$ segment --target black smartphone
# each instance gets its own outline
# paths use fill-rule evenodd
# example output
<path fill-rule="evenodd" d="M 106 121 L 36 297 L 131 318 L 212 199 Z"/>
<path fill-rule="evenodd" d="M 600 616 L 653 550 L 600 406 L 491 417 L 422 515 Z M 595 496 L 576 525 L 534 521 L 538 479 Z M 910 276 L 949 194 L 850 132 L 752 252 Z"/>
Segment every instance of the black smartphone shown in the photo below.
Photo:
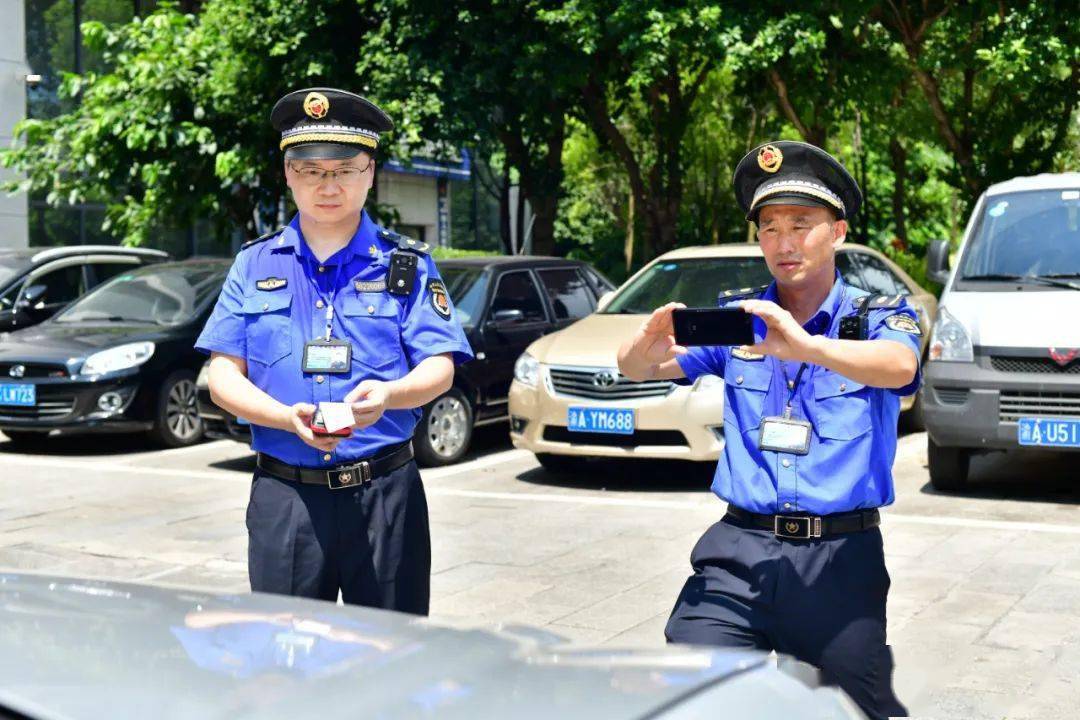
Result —
<path fill-rule="evenodd" d="M 755 341 L 752 322 L 754 316 L 739 308 L 686 308 L 673 310 L 673 321 L 676 343 L 682 346 L 724 346 L 753 345 Z"/>

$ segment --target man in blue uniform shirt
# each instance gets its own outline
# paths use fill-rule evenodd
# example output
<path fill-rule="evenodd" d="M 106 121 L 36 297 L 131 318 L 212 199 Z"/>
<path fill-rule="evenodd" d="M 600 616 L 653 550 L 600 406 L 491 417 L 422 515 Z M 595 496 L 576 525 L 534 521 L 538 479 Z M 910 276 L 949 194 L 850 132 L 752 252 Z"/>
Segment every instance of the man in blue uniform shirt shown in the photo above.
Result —
<path fill-rule="evenodd" d="M 839 685 L 873 718 L 906 714 L 891 688 L 892 658 L 886 642 L 886 601 L 890 581 L 884 560 L 878 508 L 893 502 L 892 467 L 900 397 L 916 391 L 920 381 L 918 327 L 913 310 L 899 297 L 872 296 L 844 284 L 835 267 L 835 254 L 862 199 L 859 187 L 839 162 L 817 147 L 797 142 L 774 142 L 752 150 L 738 165 L 734 177 L 737 198 L 748 219 L 756 223 L 759 242 L 774 282 L 763 292 L 724 293 L 720 304 L 736 303 L 755 316 L 755 345 L 740 347 L 679 347 L 675 342 L 672 318 L 675 302 L 657 309 L 619 352 L 619 369 L 632 380 L 669 379 L 691 382 L 708 373 L 725 380 L 724 447 L 711 489 L 728 504 L 727 514 L 704 534 L 690 555 L 693 570 L 676 603 L 665 632 L 671 642 L 769 649 L 793 655 L 821 668 L 826 681 Z"/>
<path fill-rule="evenodd" d="M 430 539 L 426 500 L 410 442 L 420 407 L 450 389 L 455 365 L 473 357 L 426 246 L 378 227 L 363 208 L 374 177 L 374 157 L 380 133 L 393 128 L 390 119 L 372 103 L 347 91 L 314 87 L 285 95 L 274 107 L 270 120 L 281 135 L 286 179 L 298 212 L 286 228 L 245 244 L 229 273 L 219 300 L 195 347 L 210 354 L 209 387 L 216 404 L 252 423 L 252 445 L 259 455 L 247 513 L 250 579 L 252 590 L 336 600 L 340 591 L 345 602 L 427 615 L 430 590 Z M 326 433 L 319 403 L 348 403 L 346 437 Z"/>

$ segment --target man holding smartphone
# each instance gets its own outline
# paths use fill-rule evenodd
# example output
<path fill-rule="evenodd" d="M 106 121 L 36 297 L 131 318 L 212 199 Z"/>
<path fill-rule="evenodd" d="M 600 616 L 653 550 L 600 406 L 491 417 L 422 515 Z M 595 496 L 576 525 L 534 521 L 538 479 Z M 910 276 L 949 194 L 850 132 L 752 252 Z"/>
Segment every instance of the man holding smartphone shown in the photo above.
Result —
<path fill-rule="evenodd" d="M 298 212 L 286 228 L 244 244 L 228 276 L 216 306 L 195 346 L 210 355 L 209 386 L 215 404 L 252 423 L 252 445 L 258 454 L 247 514 L 249 537 L 249 574 L 252 590 L 336 601 L 340 592 L 345 602 L 426 615 L 429 607 L 430 541 L 426 500 L 410 442 L 420 407 L 450 389 L 455 365 L 473 356 L 426 246 L 378 227 L 363 208 L 374 179 L 374 156 L 381 134 L 393 126 L 380 108 L 353 93 L 329 88 L 311 88 L 287 94 L 272 108 L 271 123 L 281 134 L 285 177 Z"/>
<path fill-rule="evenodd" d="M 777 141 L 755 148 L 738 163 L 733 180 L 739 204 L 756 227 L 759 242 L 774 282 L 763 291 L 720 298 L 722 303 L 754 315 L 754 343 L 743 346 L 682 346 L 677 344 L 672 316 L 679 303 L 659 307 L 619 351 L 619 371 L 633 380 L 670 379 L 689 383 L 708 373 L 725 379 L 724 447 L 711 489 L 728 504 L 727 514 L 704 534 L 690 555 L 693 572 L 680 594 L 665 631 L 670 642 L 777 650 L 820 667 L 826 681 L 840 686 L 873 718 L 906 715 L 892 689 L 892 655 L 886 643 L 886 602 L 890 580 L 885 566 L 878 509 L 894 501 L 892 475 L 900 397 L 916 392 L 920 381 L 918 327 L 914 312 L 901 297 L 874 296 L 845 285 L 835 267 L 835 254 L 861 201 L 861 190 L 841 164 L 821 149 L 801 142 Z"/>

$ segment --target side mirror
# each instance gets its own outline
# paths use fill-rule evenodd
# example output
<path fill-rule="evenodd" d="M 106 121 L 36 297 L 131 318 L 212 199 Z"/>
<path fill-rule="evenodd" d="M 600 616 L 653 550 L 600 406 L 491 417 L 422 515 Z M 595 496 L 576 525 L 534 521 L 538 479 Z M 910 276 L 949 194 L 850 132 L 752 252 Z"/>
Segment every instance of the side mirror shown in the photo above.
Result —
<path fill-rule="evenodd" d="M 603 311 L 610 302 L 614 295 L 614 291 L 607 291 L 599 297 L 596 309 L 597 312 Z"/>
<path fill-rule="evenodd" d="M 927 278 L 934 282 L 943 285 L 947 283 L 950 274 L 949 245 L 947 241 L 942 239 L 935 239 L 929 243 L 926 254 L 927 272 Z"/>
<path fill-rule="evenodd" d="M 519 309 L 502 309 L 494 312 L 490 320 L 490 324 L 497 325 L 506 325 L 520 322 L 525 319 L 523 311 Z"/>
<path fill-rule="evenodd" d="M 39 301 L 43 299 L 48 288 L 45 284 L 34 284 L 25 288 L 16 304 L 18 308 L 23 309 L 31 307 Z"/>

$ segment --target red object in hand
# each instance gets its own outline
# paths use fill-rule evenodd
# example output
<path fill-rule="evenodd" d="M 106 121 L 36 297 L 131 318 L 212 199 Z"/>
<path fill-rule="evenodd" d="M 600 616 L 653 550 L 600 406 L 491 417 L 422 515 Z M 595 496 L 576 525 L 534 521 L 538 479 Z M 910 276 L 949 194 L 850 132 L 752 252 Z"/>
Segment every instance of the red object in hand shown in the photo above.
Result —
<path fill-rule="evenodd" d="M 309 424 L 310 428 L 315 435 L 321 435 L 325 436 L 329 435 L 341 437 L 349 437 L 352 433 L 352 427 L 346 427 L 332 433 L 327 431 L 322 416 L 321 411 L 317 410 Z"/>

